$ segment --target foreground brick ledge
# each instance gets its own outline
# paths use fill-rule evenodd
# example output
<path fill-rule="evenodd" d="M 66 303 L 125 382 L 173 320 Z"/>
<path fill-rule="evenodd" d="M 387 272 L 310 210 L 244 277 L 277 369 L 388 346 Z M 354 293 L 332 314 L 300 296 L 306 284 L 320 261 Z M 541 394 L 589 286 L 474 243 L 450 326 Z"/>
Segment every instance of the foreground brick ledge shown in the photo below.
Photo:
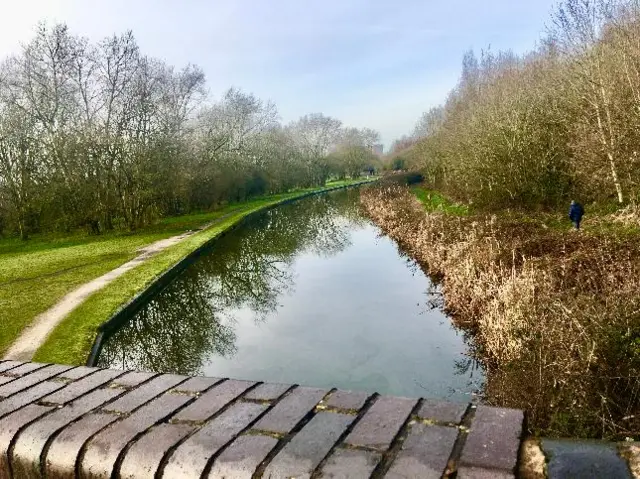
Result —
<path fill-rule="evenodd" d="M 72 478 L 77 476 L 98 478 L 301 477 L 439 477 L 458 470 L 458 477 L 515 477 L 524 419 L 522 411 L 463 404 L 280 384 L 80 367 L 0 361 L 0 478 Z"/>

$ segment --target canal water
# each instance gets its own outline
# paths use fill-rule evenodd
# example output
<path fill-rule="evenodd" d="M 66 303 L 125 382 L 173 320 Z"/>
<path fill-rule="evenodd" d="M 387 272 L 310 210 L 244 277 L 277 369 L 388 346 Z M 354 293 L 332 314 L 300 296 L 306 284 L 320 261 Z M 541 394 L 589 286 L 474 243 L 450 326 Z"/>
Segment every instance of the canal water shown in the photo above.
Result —
<path fill-rule="evenodd" d="M 257 214 L 218 241 L 105 342 L 98 361 L 98 366 L 286 383 L 367 391 L 404 396 L 469 401 L 481 389 L 484 375 L 468 355 L 470 342 L 437 306 L 439 299 L 427 276 L 362 213 L 359 203 L 359 190 L 351 189 L 310 197 Z"/>

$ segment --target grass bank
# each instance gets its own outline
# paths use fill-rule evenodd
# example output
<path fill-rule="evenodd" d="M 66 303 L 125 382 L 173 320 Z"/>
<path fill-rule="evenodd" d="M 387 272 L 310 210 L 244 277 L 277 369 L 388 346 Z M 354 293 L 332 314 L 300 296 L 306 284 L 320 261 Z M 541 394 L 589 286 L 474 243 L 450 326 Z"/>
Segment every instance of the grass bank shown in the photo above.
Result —
<path fill-rule="evenodd" d="M 214 219 L 224 213 L 216 212 L 205 215 L 195 215 L 163 222 L 147 230 L 133 234 L 116 233 L 99 236 L 85 236 L 78 234 L 67 236 L 42 236 L 26 241 L 7 239 L 0 241 L 0 308 L 2 320 L 0 331 L 0 357 L 35 316 L 53 306 L 67 293 L 85 283 L 115 268 L 137 256 L 137 250 L 155 241 L 175 235 Z"/>
<path fill-rule="evenodd" d="M 63 320 L 36 353 L 34 360 L 39 361 L 66 364 L 85 364 L 96 334 L 97 328 L 137 294 L 151 284 L 159 275 L 196 249 L 248 215 L 275 204 L 313 192 L 352 184 L 358 181 L 329 182 L 323 189 L 303 189 L 290 193 L 273 196 L 225 208 L 210 214 L 196 215 L 197 221 L 193 217 L 183 218 L 169 218 L 164 221 L 172 227 L 161 228 L 164 236 L 152 236 L 156 239 L 173 235 L 206 223 L 219 219 L 219 222 L 202 231 L 196 233 L 177 244 L 152 257 L 141 265 L 126 273 L 90 297 Z M 130 255 L 135 257 L 135 248 Z"/>
<path fill-rule="evenodd" d="M 469 208 L 465 205 L 458 204 L 445 197 L 437 191 L 430 190 L 421 185 L 417 185 L 410 187 L 412 193 L 422 204 L 427 211 L 432 212 L 442 212 L 448 214 L 459 216 L 465 216 L 469 214 Z"/>
<path fill-rule="evenodd" d="M 620 214 L 587 218 L 582 232 L 573 231 L 562 213 L 529 216 L 516 212 L 494 215 L 475 213 L 465 216 L 448 214 L 441 210 L 426 210 L 409 189 L 395 186 L 367 189 L 360 198 L 371 217 L 433 276 L 439 278 L 446 308 L 456 323 L 474 333 L 475 354 L 486 366 L 485 398 L 491 404 L 527 409 L 532 432 L 543 435 L 617 438 L 640 437 L 640 272 L 640 246 L 638 228 L 631 215 L 626 221 Z"/>

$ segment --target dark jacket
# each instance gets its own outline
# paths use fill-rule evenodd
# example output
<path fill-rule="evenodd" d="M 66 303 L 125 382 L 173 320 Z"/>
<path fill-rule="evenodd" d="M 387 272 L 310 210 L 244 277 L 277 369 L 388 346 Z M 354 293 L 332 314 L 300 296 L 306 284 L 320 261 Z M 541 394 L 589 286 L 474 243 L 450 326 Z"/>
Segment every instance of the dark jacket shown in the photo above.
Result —
<path fill-rule="evenodd" d="M 582 217 L 584 214 L 584 209 L 581 204 L 577 203 L 575 203 L 571 205 L 569 212 L 569 218 L 573 221 L 580 221 Z"/>

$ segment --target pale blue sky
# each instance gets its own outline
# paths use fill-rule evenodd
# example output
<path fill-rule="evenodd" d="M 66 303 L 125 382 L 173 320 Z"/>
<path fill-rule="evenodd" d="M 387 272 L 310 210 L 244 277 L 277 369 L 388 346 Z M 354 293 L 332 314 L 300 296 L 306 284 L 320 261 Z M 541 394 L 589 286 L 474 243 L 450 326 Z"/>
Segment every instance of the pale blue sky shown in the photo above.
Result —
<path fill-rule="evenodd" d="M 377 128 L 387 146 L 398 136 L 411 132 L 421 112 L 443 101 L 448 91 L 455 85 L 464 51 L 472 47 L 477 51 L 490 45 L 493 50 L 509 48 L 521 52 L 531 49 L 541 37 L 555 1 L 551 0 L 422 0 L 325 0 L 321 1 L 267 0 L 24 0 L 5 4 L 0 19 L 0 55 L 5 56 L 31 37 L 37 22 L 41 20 L 66 22 L 75 33 L 97 40 L 111 33 L 132 29 L 143 51 L 177 66 L 195 62 L 205 70 L 211 94 L 215 97 L 232 85 L 275 102 L 284 121 L 290 121 L 306 113 L 319 112 L 339 118 L 348 126 Z"/>

